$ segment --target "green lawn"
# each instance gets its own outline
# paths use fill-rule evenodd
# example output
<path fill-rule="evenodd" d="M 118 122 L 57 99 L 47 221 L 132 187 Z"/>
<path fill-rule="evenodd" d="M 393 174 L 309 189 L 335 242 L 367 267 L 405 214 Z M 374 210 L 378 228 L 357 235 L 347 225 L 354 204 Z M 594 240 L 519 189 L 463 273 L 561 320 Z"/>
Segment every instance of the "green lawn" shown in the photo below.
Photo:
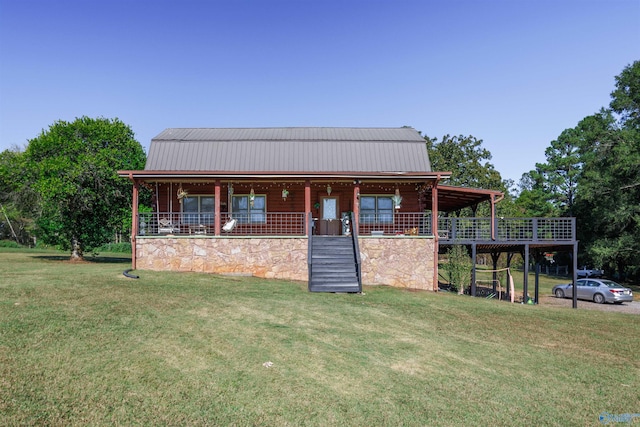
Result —
<path fill-rule="evenodd" d="M 62 253 L 0 250 L 0 425 L 355 425 L 359 426 L 404 425 L 599 425 L 599 414 L 640 413 L 640 316 L 616 313 L 513 304 L 445 293 L 413 292 L 385 287 L 367 287 L 364 295 L 308 294 L 305 283 L 181 273 L 139 272 L 140 280 L 127 279 L 121 274 L 130 261 L 113 256 L 82 264 L 69 264 Z"/>

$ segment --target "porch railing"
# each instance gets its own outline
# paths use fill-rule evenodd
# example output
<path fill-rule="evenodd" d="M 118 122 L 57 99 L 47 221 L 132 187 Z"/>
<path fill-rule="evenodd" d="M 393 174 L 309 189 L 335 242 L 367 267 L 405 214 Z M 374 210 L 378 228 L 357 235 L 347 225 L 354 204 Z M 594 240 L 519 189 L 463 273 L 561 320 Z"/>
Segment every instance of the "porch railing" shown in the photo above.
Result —
<path fill-rule="evenodd" d="M 305 236 L 304 213 L 266 213 L 234 214 L 222 213 L 221 218 L 221 228 L 233 219 L 235 220 L 232 227 L 227 227 L 221 231 L 221 235 L 242 236 Z M 213 213 L 158 212 L 139 213 L 139 235 L 215 235 L 215 218 Z"/>
<path fill-rule="evenodd" d="M 428 213 L 381 213 L 377 214 L 361 213 L 359 217 L 359 234 L 372 236 L 381 235 L 391 236 L 392 235 L 431 235 L 431 215 Z"/>
<path fill-rule="evenodd" d="M 229 231 L 223 231 L 221 235 L 252 236 L 305 236 L 305 213 L 300 213 L 269 213 L 231 214 L 225 213 L 221 214 L 221 225 L 228 224 L 230 220 L 235 220 L 235 226 Z"/>
<path fill-rule="evenodd" d="M 575 225 L 575 218 L 498 218 L 495 222 L 495 227 L 493 235 L 497 241 L 516 242 L 524 241 L 543 242 L 549 242 L 553 241 L 568 242 L 575 241 L 576 236 Z M 492 241 L 490 218 L 463 218 L 447 217 L 438 219 L 438 233 L 440 240 L 449 241 Z"/>
<path fill-rule="evenodd" d="M 543 242 L 558 241 L 574 242 L 576 237 L 575 218 L 498 218 L 495 222 L 495 228 L 492 234 L 490 218 L 472 218 L 442 217 L 438 220 L 438 235 L 441 242 L 463 241 L 491 241 L 493 236 L 496 241 L 516 242 L 535 241 Z M 220 222 L 223 236 L 305 236 L 305 213 L 281 213 L 221 214 Z M 215 219 L 213 213 L 155 212 L 139 213 L 139 235 L 215 235 Z M 361 236 L 432 236 L 431 213 L 416 213 L 360 214 L 357 234 Z M 223 227 L 233 219 L 233 227 Z"/>

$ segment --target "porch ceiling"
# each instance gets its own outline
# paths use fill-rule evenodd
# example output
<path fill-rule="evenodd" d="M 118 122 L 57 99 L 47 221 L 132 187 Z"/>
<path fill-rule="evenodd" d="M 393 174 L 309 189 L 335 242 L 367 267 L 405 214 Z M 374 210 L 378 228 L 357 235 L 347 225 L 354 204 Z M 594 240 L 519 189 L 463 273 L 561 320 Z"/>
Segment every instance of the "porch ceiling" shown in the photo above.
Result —
<path fill-rule="evenodd" d="M 303 179 L 327 181 L 328 180 L 360 180 L 363 187 L 369 182 L 413 182 L 430 186 L 436 180 L 446 179 L 451 176 L 451 172 L 408 173 L 404 172 L 381 172 L 373 173 L 351 172 L 342 174 L 297 172 L 288 174 L 280 173 L 276 174 L 267 172 L 255 173 L 209 171 L 205 172 L 191 171 L 162 171 L 140 170 L 132 171 L 122 170 L 117 172 L 120 176 L 143 182 L 182 182 L 186 179 L 211 182 L 218 179 L 222 180 L 237 179 L 261 179 L 285 181 Z M 503 197 L 503 193 L 493 190 L 489 190 L 443 185 L 438 185 L 438 210 L 444 212 L 449 212 L 458 210 L 484 202 L 493 200 L 498 203 Z M 427 188 L 424 194 L 424 202 L 427 209 L 431 209 L 431 188 Z"/>
<path fill-rule="evenodd" d="M 497 202 L 503 198 L 503 193 L 498 191 L 459 187 L 443 185 L 438 185 L 438 207 L 439 211 L 448 212 L 459 210 L 468 207 L 476 205 L 482 202 L 494 200 Z M 426 201 L 429 208 L 431 207 L 431 189 L 426 194 Z"/>

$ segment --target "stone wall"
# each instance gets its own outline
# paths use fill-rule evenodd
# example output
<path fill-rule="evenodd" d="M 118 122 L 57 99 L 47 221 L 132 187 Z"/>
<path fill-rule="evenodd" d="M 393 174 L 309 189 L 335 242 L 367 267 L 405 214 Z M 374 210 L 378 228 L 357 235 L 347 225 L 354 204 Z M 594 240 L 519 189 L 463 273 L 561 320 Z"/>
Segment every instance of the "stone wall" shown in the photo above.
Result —
<path fill-rule="evenodd" d="M 393 238 L 359 238 L 362 268 L 362 281 L 364 285 L 386 285 L 413 289 L 434 290 L 434 268 L 435 244 L 433 239 L 421 238 L 391 237 Z"/>
<path fill-rule="evenodd" d="M 184 271 L 226 274 L 246 274 L 258 277 L 308 281 L 307 256 L 308 239 L 304 238 L 177 238 L 173 238 L 138 238 L 136 246 L 137 256 L 137 268 L 160 271 Z"/>
<path fill-rule="evenodd" d="M 308 281 L 307 256 L 308 240 L 304 238 L 255 238 L 167 237 L 165 238 L 138 238 L 136 246 L 137 258 L 137 268 L 142 270 L 171 271 L 184 271 L 226 274 L 245 274 L 265 278 Z M 359 238 L 361 256 L 363 285 L 385 285 L 415 289 L 433 290 L 433 269 L 434 243 L 433 239 L 417 238 Z"/>

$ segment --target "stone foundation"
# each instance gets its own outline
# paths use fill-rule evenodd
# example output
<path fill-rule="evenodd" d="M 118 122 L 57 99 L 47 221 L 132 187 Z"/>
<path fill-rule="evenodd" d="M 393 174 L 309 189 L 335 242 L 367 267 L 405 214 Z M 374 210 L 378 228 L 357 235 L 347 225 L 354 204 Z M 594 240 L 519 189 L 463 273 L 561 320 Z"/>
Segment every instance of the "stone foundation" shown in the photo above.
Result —
<path fill-rule="evenodd" d="M 136 244 L 137 268 L 143 270 L 204 272 L 208 273 L 252 275 L 256 277 L 308 281 L 307 253 L 308 243 L 307 238 L 255 238 L 167 237 L 165 238 L 138 238 Z M 434 243 L 433 239 L 417 238 L 359 238 L 361 256 L 363 285 L 386 285 L 414 289 L 434 290 Z"/>
<path fill-rule="evenodd" d="M 362 274 L 362 284 L 367 285 L 386 285 L 405 288 L 427 290 L 434 290 L 434 266 L 435 244 L 433 239 L 421 238 L 359 238 L 359 245 L 361 254 Z"/>
<path fill-rule="evenodd" d="M 160 271 L 184 271 L 226 274 L 246 274 L 258 277 L 308 281 L 307 256 L 308 239 L 304 238 L 188 238 L 138 238 L 136 246 L 137 256 L 137 268 Z"/>

